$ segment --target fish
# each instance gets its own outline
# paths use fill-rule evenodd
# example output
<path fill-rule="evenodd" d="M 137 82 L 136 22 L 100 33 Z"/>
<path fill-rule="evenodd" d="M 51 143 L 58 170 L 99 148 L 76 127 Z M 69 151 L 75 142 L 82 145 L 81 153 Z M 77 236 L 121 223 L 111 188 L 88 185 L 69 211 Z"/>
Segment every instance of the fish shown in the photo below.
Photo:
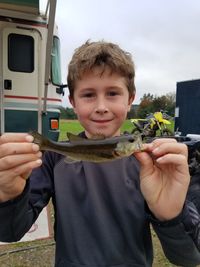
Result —
<path fill-rule="evenodd" d="M 52 151 L 63 155 L 66 157 L 65 160 L 67 163 L 71 163 L 79 161 L 86 161 L 98 163 L 111 161 L 125 157 L 127 157 L 136 152 L 142 151 L 143 147 L 142 138 L 138 135 L 130 134 L 126 134 L 119 136 L 106 138 L 101 136 L 97 138 L 93 139 L 87 139 L 71 133 L 67 133 L 68 141 L 64 142 L 59 142 L 53 141 L 47 138 L 35 131 L 28 133 L 34 137 L 33 143 L 38 144 L 41 151 Z"/>

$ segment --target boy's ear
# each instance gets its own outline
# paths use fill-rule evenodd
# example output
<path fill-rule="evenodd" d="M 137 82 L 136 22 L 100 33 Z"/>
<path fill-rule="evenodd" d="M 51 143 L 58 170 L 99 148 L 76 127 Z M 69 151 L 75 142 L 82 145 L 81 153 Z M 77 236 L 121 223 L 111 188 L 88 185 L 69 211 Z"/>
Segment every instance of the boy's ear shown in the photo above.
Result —
<path fill-rule="evenodd" d="M 131 95 L 133 96 L 129 96 L 128 105 L 128 111 L 130 111 L 131 107 L 132 104 L 135 98 L 135 95 Z"/>
<path fill-rule="evenodd" d="M 75 102 L 73 98 L 74 97 L 68 96 L 69 101 L 72 106 L 75 113 L 76 113 Z"/>

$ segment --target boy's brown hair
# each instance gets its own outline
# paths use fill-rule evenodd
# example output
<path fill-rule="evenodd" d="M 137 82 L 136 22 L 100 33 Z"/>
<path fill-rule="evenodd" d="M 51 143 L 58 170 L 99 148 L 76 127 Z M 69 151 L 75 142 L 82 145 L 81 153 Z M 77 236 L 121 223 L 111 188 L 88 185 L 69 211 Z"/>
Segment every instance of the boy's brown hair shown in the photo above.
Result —
<path fill-rule="evenodd" d="M 72 99 L 73 97 L 76 81 L 81 79 L 86 72 L 91 70 L 96 67 L 100 67 L 102 70 L 101 75 L 107 67 L 110 69 L 111 73 L 117 73 L 125 78 L 127 87 L 129 92 L 130 97 L 135 95 L 135 83 L 134 85 L 135 69 L 134 64 L 132 60 L 131 54 L 121 49 L 118 45 L 111 43 L 102 41 L 96 42 L 91 42 L 87 41 L 87 42 L 75 50 L 75 52 L 69 64 L 68 69 L 68 73 L 67 80 L 70 96 Z"/>

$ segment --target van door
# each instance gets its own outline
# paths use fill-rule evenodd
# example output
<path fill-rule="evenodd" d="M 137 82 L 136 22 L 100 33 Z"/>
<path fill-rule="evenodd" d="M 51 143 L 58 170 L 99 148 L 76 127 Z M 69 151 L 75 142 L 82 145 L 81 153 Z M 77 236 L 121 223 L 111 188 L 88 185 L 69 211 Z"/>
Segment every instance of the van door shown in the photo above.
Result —
<path fill-rule="evenodd" d="M 41 91 L 38 86 L 39 86 L 39 45 L 40 37 L 39 32 L 33 29 L 7 28 L 3 28 L 3 66 L 2 70 L 3 74 L 3 104 L 3 115 L 4 123 L 2 131 L 9 132 L 26 132 L 32 130 L 38 130 L 38 115 L 41 98 L 39 92 Z"/>

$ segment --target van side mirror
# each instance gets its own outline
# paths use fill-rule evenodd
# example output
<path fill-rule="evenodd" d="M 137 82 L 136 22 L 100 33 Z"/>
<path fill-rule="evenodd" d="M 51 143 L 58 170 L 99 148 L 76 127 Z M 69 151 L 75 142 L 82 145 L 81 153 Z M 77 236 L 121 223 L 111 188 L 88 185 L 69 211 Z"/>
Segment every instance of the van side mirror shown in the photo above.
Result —
<path fill-rule="evenodd" d="M 63 85 L 58 85 L 60 86 L 56 88 L 56 93 L 61 94 L 64 96 L 64 88 L 68 87 L 67 86 L 67 84 L 61 84 Z"/>

